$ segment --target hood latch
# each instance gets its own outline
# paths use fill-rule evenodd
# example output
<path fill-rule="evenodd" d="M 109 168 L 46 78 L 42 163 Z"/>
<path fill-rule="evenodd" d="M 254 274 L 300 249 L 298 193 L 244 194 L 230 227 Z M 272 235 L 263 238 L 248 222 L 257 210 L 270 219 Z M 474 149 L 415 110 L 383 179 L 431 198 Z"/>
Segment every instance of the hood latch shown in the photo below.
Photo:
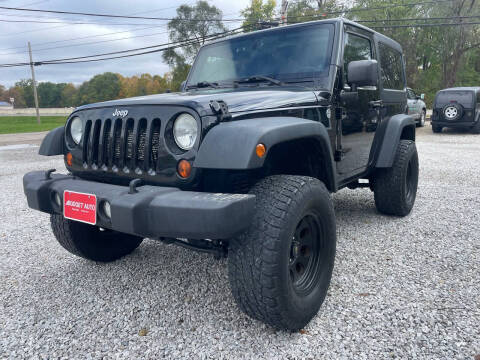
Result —
<path fill-rule="evenodd" d="M 218 122 L 230 121 L 232 118 L 232 116 L 229 111 L 228 106 L 223 100 L 213 100 L 211 101 L 210 102 L 210 107 L 214 113 L 216 115 L 217 115 Z"/>

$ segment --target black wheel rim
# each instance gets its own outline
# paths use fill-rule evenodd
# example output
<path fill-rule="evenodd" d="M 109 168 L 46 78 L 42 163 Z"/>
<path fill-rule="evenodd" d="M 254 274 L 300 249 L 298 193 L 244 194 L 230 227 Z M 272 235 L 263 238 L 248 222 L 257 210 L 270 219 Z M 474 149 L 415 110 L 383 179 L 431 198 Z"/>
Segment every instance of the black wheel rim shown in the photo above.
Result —
<path fill-rule="evenodd" d="M 302 218 L 298 223 L 293 236 L 290 248 L 290 254 L 288 266 L 289 276 L 293 288 L 298 294 L 305 295 L 311 292 L 318 281 L 320 274 L 319 268 L 322 261 L 323 235 L 323 229 L 317 215 L 309 213 Z"/>
<path fill-rule="evenodd" d="M 407 202 L 410 203 L 415 193 L 414 184 L 414 171 L 412 161 L 409 161 L 407 168 L 407 171 L 405 183 L 405 194 Z"/>

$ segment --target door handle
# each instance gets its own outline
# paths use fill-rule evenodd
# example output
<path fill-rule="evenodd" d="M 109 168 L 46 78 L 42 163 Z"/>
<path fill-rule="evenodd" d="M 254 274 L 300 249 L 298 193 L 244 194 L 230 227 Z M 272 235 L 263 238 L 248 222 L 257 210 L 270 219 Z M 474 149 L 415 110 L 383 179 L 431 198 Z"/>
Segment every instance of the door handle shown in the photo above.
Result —
<path fill-rule="evenodd" d="M 376 109 L 379 108 L 383 108 L 384 106 L 383 101 L 381 100 L 377 100 L 375 101 L 371 101 L 368 103 L 369 107 Z"/>

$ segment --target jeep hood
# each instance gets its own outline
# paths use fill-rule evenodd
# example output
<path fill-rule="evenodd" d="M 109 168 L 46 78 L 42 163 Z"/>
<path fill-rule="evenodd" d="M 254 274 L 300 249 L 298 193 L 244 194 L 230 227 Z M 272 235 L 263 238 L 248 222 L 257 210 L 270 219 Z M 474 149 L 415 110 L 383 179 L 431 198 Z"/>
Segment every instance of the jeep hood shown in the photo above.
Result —
<path fill-rule="evenodd" d="M 198 112 L 200 116 L 214 115 L 210 106 L 210 101 L 216 101 L 223 100 L 227 105 L 231 114 L 254 111 L 313 105 L 319 103 L 313 90 L 304 88 L 284 88 L 258 87 L 260 88 L 213 89 L 180 93 L 171 93 L 121 99 L 87 105 L 79 107 L 75 111 L 90 109 L 109 107 L 114 107 L 120 110 L 124 107 L 156 105 L 170 105 L 190 107 Z"/>

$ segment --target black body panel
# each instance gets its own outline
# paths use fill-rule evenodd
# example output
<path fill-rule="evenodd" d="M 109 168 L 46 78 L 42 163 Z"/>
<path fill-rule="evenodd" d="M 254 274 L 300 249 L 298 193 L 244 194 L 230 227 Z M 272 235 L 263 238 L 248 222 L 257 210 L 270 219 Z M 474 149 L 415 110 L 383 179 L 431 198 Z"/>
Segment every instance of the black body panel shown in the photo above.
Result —
<path fill-rule="evenodd" d="M 214 114 L 210 106 L 210 102 L 221 100 L 228 104 L 229 112 L 233 114 L 240 112 L 284 108 L 310 105 L 316 102 L 316 98 L 313 89 L 308 89 L 301 86 L 292 86 L 276 87 L 265 85 L 259 86 L 254 85 L 235 88 L 204 89 L 196 91 L 145 96 L 110 101 L 82 106 L 77 108 L 75 112 L 80 111 L 104 108 L 112 108 L 112 112 L 117 108 L 127 108 L 133 106 L 163 106 L 184 107 L 192 109 L 202 117 Z"/>

